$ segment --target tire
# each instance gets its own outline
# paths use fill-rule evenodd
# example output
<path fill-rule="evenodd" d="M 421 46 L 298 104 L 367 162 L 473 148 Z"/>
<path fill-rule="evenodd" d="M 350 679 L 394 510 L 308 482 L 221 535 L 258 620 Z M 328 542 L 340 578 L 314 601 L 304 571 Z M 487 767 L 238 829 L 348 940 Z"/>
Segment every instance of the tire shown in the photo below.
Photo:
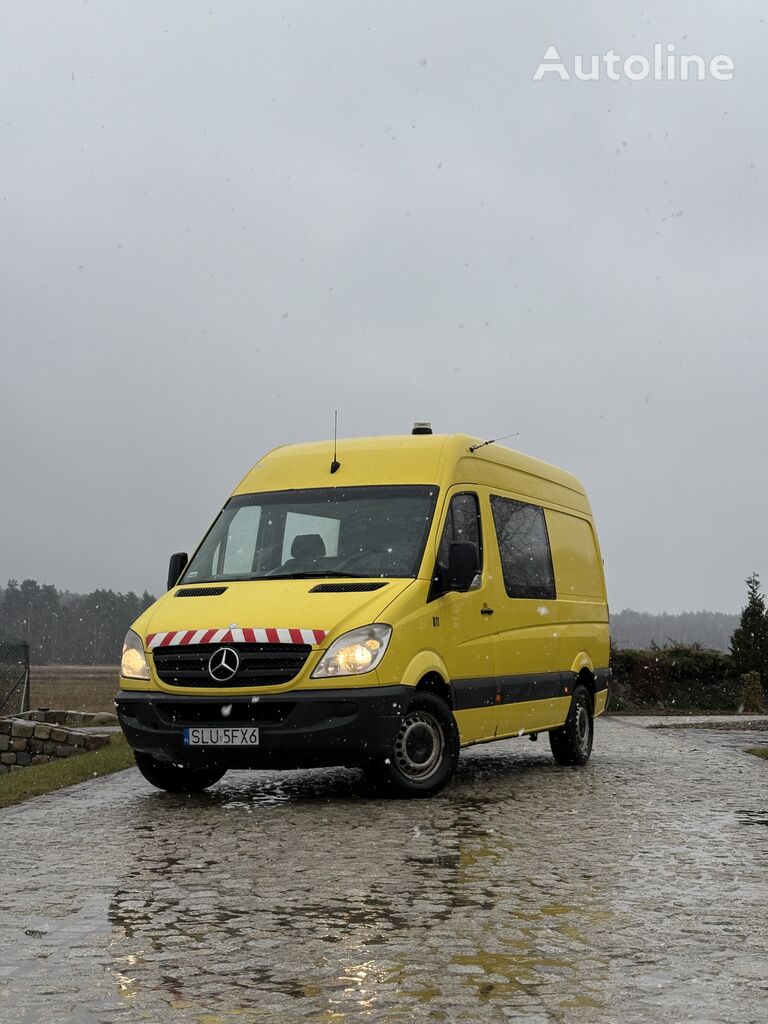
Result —
<path fill-rule="evenodd" d="M 415 693 L 402 717 L 401 723 L 390 753 L 368 764 L 364 770 L 368 779 L 392 795 L 408 798 L 429 797 L 440 791 L 451 779 L 457 767 L 460 747 L 458 725 L 448 704 L 432 693 Z"/>
<path fill-rule="evenodd" d="M 173 793 L 198 793 L 219 781 L 226 772 L 226 768 L 190 768 L 168 762 L 160 761 L 148 754 L 136 751 L 134 753 L 137 766 L 144 778 L 155 787 Z"/>
<path fill-rule="evenodd" d="M 592 704 L 589 693 L 584 685 L 578 684 L 574 689 L 568 717 L 564 726 L 549 732 L 550 745 L 555 761 L 561 765 L 585 765 L 589 759 L 593 743 L 594 725 Z"/>

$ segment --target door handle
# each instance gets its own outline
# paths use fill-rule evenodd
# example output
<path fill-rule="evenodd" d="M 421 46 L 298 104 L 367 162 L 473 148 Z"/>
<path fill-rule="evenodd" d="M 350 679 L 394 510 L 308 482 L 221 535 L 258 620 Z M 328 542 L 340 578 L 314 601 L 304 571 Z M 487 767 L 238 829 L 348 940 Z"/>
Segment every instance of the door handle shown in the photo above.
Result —
<path fill-rule="evenodd" d="M 487 606 L 483 606 L 480 610 L 481 614 L 486 616 L 491 615 L 495 612 L 493 609 Z"/>

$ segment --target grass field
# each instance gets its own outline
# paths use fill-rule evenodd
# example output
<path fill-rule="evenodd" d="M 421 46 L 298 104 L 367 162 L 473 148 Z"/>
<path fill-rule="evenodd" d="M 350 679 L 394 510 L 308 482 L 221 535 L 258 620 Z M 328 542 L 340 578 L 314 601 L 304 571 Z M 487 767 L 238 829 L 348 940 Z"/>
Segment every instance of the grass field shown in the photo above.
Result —
<path fill-rule="evenodd" d="M 113 733 L 109 745 L 101 749 L 67 758 L 58 759 L 45 764 L 29 766 L 20 771 L 0 775 L 0 808 L 20 803 L 29 798 L 47 793 L 97 777 L 135 766 L 134 754 L 121 733 Z"/>
<path fill-rule="evenodd" d="M 118 689 L 119 667 L 113 666 L 32 665 L 30 672 L 30 708 L 43 707 L 53 709 L 95 712 L 114 712 L 113 699 Z"/>
<path fill-rule="evenodd" d="M 755 747 L 753 748 L 748 748 L 747 752 L 759 757 L 763 758 L 768 760 L 768 747 Z"/>

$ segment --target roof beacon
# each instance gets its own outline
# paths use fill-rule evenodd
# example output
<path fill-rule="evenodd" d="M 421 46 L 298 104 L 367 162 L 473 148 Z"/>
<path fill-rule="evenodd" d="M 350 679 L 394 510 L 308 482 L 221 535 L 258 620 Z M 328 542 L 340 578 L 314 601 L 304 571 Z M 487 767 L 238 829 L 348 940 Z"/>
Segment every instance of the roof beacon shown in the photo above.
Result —
<path fill-rule="evenodd" d="M 433 433 L 431 421 L 416 421 L 413 426 L 412 433 L 414 435 L 424 435 Z"/>

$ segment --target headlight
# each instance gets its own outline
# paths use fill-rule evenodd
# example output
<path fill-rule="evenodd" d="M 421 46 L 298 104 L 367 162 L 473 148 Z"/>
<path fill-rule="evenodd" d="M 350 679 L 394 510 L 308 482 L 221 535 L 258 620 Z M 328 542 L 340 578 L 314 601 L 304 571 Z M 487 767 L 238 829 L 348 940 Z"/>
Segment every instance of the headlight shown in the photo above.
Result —
<path fill-rule="evenodd" d="M 149 666 L 145 655 L 142 640 L 132 629 L 126 635 L 123 647 L 120 673 L 123 678 L 150 680 Z"/>
<path fill-rule="evenodd" d="M 334 642 L 322 658 L 312 674 L 312 678 L 363 674 L 375 668 L 385 653 L 392 631 L 390 626 L 382 624 L 373 624 L 349 631 Z"/>

